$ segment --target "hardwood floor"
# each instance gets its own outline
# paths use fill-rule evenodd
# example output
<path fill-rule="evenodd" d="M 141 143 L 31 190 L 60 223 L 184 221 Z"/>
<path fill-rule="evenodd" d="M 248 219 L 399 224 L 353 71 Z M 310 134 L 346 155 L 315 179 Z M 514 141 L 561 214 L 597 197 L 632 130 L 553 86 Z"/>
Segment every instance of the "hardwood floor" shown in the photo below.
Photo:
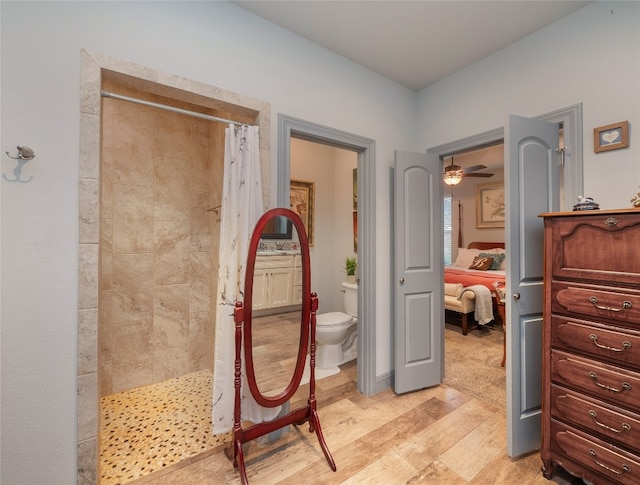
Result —
<path fill-rule="evenodd" d="M 331 472 L 314 435 L 308 432 L 308 426 L 292 427 L 289 433 L 272 443 L 255 441 L 247 444 L 245 454 L 249 481 L 253 484 L 427 484 L 475 484 L 479 485 L 510 484 L 578 484 L 583 482 L 563 473 L 548 481 L 542 477 L 538 452 L 513 461 L 506 454 L 506 423 L 504 411 L 489 403 L 445 385 L 397 396 L 390 388 L 371 397 L 362 396 L 356 389 L 356 363 L 345 364 L 341 373 L 316 382 L 316 392 L 322 429 L 337 466 L 337 472 Z M 205 458 L 168 471 L 163 475 L 155 474 L 134 482 L 160 485 L 189 484 L 240 484 L 239 475 L 221 448 Z M 292 401 L 292 410 L 307 399 L 308 388 L 303 385 Z"/>

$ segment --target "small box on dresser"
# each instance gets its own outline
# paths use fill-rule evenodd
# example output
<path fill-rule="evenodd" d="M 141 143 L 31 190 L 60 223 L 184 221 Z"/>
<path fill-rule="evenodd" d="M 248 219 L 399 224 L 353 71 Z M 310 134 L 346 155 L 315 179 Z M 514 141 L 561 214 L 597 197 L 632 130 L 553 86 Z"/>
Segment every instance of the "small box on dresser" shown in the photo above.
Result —
<path fill-rule="evenodd" d="M 543 214 L 545 231 L 545 263 L 544 286 L 542 439 L 541 447 L 542 469 L 545 478 L 550 479 L 557 464 L 567 471 L 596 485 L 613 484 L 640 484 L 640 210 L 628 209 Z"/>

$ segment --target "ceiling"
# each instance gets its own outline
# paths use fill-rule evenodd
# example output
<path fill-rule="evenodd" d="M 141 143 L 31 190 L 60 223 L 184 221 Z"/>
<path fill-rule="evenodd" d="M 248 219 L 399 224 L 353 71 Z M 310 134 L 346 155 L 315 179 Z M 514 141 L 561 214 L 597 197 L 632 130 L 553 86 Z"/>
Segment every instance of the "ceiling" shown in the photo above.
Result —
<path fill-rule="evenodd" d="M 232 3 L 384 76 L 412 89 L 418 90 L 491 54 L 551 24 L 591 2 L 570 0 L 534 1 L 517 0 L 483 1 L 390 0 L 384 1 L 327 1 L 239 0 Z"/>

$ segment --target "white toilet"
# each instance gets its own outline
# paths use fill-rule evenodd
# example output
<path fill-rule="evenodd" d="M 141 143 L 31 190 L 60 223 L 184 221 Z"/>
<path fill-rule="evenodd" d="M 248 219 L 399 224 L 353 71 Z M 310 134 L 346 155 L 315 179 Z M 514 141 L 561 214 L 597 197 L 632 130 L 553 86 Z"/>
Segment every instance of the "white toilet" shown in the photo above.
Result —
<path fill-rule="evenodd" d="M 331 370 L 339 373 L 338 366 L 357 358 L 357 297 L 358 285 L 354 283 L 342 282 L 344 312 L 333 312 L 318 314 L 316 318 L 316 339 L 317 343 L 316 358 L 316 368 L 320 370 Z"/>

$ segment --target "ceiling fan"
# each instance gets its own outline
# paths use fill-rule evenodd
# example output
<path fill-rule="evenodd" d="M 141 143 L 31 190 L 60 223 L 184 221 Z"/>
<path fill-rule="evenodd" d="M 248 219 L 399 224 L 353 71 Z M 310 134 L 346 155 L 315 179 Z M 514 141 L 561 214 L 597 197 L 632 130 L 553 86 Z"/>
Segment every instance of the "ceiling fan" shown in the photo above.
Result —
<path fill-rule="evenodd" d="M 456 185 L 461 181 L 463 177 L 492 177 L 494 173 L 478 172 L 487 168 L 485 165 L 476 165 L 469 167 L 463 169 L 463 168 L 453 163 L 453 157 L 451 157 L 451 164 L 445 167 L 444 172 L 444 182 L 448 185 Z"/>

